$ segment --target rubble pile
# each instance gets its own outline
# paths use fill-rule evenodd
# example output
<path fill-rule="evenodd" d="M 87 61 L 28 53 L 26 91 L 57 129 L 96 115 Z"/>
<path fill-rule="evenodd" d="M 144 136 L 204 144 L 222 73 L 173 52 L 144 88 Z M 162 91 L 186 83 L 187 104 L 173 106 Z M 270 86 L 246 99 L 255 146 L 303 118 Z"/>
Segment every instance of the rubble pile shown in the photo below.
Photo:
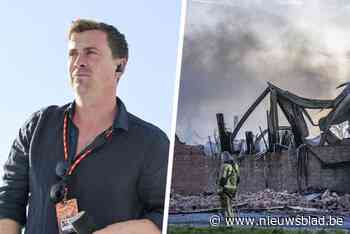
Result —
<path fill-rule="evenodd" d="M 300 205 L 301 201 L 302 200 L 300 195 L 292 193 L 287 193 L 286 191 L 282 192 L 274 192 L 273 190 L 267 189 L 266 190 L 260 191 L 256 193 L 249 193 L 238 196 L 238 202 L 246 202 L 248 208 L 257 209 L 262 209 L 272 207 L 284 206 L 289 205 L 295 206 Z"/>
<path fill-rule="evenodd" d="M 278 192 L 268 189 L 254 193 L 240 194 L 233 204 L 241 209 L 248 210 L 286 210 L 290 209 L 299 211 L 312 212 L 325 212 L 346 213 L 350 213 L 350 194 L 338 195 L 337 193 L 326 190 L 321 193 L 312 193 L 305 195 L 294 193 L 289 193 L 286 191 L 282 192 Z M 184 196 L 172 193 L 170 200 L 170 213 L 187 212 L 196 212 L 206 210 L 220 209 L 220 205 L 219 196 L 215 194 L 208 195 L 188 196 Z"/>
<path fill-rule="evenodd" d="M 177 194 L 171 194 L 170 201 L 170 212 L 174 213 L 179 212 L 196 211 L 204 209 L 213 209 L 220 207 L 220 205 L 219 196 L 215 195 L 210 195 L 188 196 L 184 196 Z"/>

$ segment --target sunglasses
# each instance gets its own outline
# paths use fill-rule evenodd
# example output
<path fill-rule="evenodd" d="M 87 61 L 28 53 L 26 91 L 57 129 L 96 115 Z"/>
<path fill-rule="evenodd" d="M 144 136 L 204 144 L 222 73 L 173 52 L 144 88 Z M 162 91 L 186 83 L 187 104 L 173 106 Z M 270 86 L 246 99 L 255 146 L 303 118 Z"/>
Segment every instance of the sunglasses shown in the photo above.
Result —
<path fill-rule="evenodd" d="M 62 201 L 64 198 L 66 194 L 66 189 L 69 175 L 68 177 L 68 175 L 69 165 L 67 161 L 62 161 L 57 163 L 55 170 L 56 175 L 59 179 L 59 181 L 55 184 L 51 186 L 50 191 L 50 198 L 55 204 Z"/>

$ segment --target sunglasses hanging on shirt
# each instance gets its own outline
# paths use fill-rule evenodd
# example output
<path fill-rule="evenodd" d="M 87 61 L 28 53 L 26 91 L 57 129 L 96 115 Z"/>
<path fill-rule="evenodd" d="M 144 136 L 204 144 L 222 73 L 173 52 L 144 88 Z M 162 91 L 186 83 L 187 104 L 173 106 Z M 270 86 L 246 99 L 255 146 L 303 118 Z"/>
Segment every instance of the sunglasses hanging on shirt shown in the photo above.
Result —
<path fill-rule="evenodd" d="M 68 173 L 69 165 L 67 161 L 62 161 L 58 163 L 57 164 L 55 169 L 56 175 L 60 180 L 59 182 L 51 186 L 50 193 L 50 197 L 52 202 L 56 204 L 56 203 L 61 202 L 64 198 L 66 190 L 66 188 L 69 176 Z"/>

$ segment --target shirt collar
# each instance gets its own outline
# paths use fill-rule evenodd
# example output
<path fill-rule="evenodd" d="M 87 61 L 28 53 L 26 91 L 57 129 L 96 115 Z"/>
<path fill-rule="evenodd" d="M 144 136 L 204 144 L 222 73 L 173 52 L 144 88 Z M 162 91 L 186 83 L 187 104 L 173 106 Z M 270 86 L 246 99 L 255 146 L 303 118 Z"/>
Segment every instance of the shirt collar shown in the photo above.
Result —
<path fill-rule="evenodd" d="M 128 113 L 126 108 L 123 102 L 117 97 L 116 96 L 117 102 L 117 112 L 114 118 L 113 125 L 114 128 L 117 129 L 119 128 L 124 130 L 127 131 L 128 131 Z M 73 101 L 73 102 L 69 104 L 65 111 L 68 115 L 68 116 L 71 120 L 75 112 L 75 101 Z"/>
<path fill-rule="evenodd" d="M 126 108 L 123 102 L 117 96 L 117 109 L 118 107 L 117 113 L 114 120 L 113 125 L 115 129 L 120 128 L 126 130 L 124 131 L 128 131 L 128 113 Z"/>

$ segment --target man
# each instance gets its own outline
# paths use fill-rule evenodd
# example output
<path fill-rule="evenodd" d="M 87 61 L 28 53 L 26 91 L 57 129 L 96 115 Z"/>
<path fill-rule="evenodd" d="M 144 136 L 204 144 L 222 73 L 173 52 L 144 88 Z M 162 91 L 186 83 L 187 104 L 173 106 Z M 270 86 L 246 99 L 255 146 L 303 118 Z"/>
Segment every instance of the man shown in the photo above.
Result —
<path fill-rule="evenodd" d="M 61 107 L 50 106 L 37 112 L 24 124 L 12 146 L 9 158 L 4 168 L 3 185 L 0 189 L 0 233 L 10 234 L 19 233 L 23 225 L 27 234 L 53 234 L 64 228 L 70 215 L 79 211 L 85 211 L 92 219 L 96 227 L 94 234 L 125 233 L 160 233 L 162 221 L 165 190 L 168 149 L 169 143 L 165 134 L 158 128 L 128 113 L 122 101 L 117 96 L 117 86 L 128 60 L 128 46 L 123 34 L 111 25 L 83 19 L 74 21 L 69 31 L 69 65 L 70 83 L 75 95 L 74 102 Z M 28 204 L 28 214 L 26 215 L 26 205 Z"/>
<path fill-rule="evenodd" d="M 224 209 L 224 214 L 225 218 L 232 217 L 234 217 L 234 213 L 232 205 L 232 199 L 234 199 L 236 194 L 237 189 L 239 182 L 239 167 L 235 159 L 229 152 L 226 151 L 222 153 L 222 161 L 224 162 L 221 168 L 220 174 L 219 187 L 220 185 L 219 192 L 220 200 L 223 211 Z"/>

